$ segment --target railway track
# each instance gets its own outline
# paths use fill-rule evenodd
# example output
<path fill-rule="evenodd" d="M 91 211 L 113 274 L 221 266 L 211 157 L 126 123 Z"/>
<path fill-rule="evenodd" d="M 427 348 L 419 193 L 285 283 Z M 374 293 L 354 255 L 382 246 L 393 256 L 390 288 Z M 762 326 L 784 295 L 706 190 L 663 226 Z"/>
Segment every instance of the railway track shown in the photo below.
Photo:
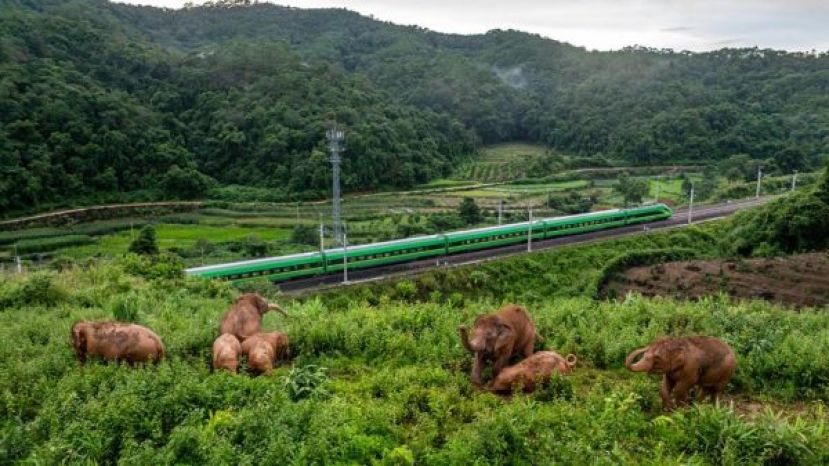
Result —
<path fill-rule="evenodd" d="M 527 254 L 527 243 L 522 243 L 502 247 L 421 260 L 366 269 L 348 270 L 349 283 L 343 283 L 343 274 L 335 274 L 297 279 L 280 283 L 276 286 L 286 295 L 297 296 L 314 290 L 348 286 L 388 278 L 415 274 L 439 267 L 463 266 L 520 254 Z M 688 209 L 675 210 L 673 217 L 666 220 L 581 234 L 534 241 L 531 250 L 536 251 L 549 249 L 564 245 L 586 243 L 604 239 L 622 237 L 657 230 L 684 226 L 688 224 Z M 774 195 L 762 198 L 703 206 L 693 211 L 693 223 L 725 217 L 741 210 L 762 204 L 776 197 Z"/>

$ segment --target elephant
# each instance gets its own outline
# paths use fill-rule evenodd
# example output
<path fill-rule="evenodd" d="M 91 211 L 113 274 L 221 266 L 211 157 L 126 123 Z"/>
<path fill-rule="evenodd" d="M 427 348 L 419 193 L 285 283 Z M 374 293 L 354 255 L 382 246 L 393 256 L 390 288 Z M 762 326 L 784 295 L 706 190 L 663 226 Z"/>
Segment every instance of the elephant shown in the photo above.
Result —
<path fill-rule="evenodd" d="M 237 337 L 240 342 L 244 342 L 245 339 L 261 331 L 261 326 L 262 316 L 270 310 L 275 310 L 288 317 L 284 310 L 279 306 L 275 304 L 269 304 L 265 298 L 258 294 L 254 293 L 246 293 L 238 298 L 228 311 L 225 314 L 220 325 L 220 334 L 231 334 Z"/>
<path fill-rule="evenodd" d="M 215 370 L 226 370 L 235 373 L 238 371 L 239 359 L 242 353 L 241 345 L 238 339 L 232 334 L 226 333 L 221 335 L 214 341 L 212 349 L 213 351 L 213 363 L 212 368 Z"/>
<path fill-rule="evenodd" d="M 255 373 L 263 373 L 267 374 L 271 372 L 276 361 L 289 358 L 289 342 L 286 334 L 279 332 L 271 332 L 269 333 L 260 333 L 253 335 L 244 341 L 241 345 L 242 353 L 247 355 L 249 369 Z"/>
<path fill-rule="evenodd" d="M 481 373 L 484 363 L 488 360 L 494 360 L 492 371 L 493 377 L 497 377 L 499 373 L 509 362 L 512 357 L 520 354 L 526 357 L 532 356 L 535 339 L 539 338 L 532 320 L 524 307 L 513 304 L 507 304 L 495 313 L 479 316 L 475 319 L 471 341 L 468 336 L 466 326 L 462 324 L 459 328 L 461 341 L 465 349 L 475 355 L 471 376 L 471 382 L 477 386 L 481 386 Z"/>
<path fill-rule="evenodd" d="M 676 405 L 687 405 L 688 391 L 695 386 L 700 386 L 700 400 L 706 395 L 710 396 L 712 402 L 716 402 L 717 397 L 724 389 L 729 382 L 736 368 L 737 363 L 735 355 L 730 346 L 720 339 L 706 336 L 686 337 L 670 337 L 662 336 L 647 347 L 636 349 L 626 357 L 625 366 L 629 371 L 663 374 L 661 393 L 664 411 L 672 411 Z M 643 355 L 639 362 L 633 363 L 639 355 Z M 672 400 L 672 394 L 676 401 Z"/>
<path fill-rule="evenodd" d="M 151 330 L 141 325 L 111 321 L 83 321 L 73 324 L 71 331 L 71 342 L 77 359 L 82 366 L 89 356 L 98 356 L 104 359 L 114 361 L 123 361 L 131 364 L 151 361 L 157 364 L 165 355 L 165 348 L 160 338 Z"/>
<path fill-rule="evenodd" d="M 521 386 L 526 393 L 534 391 L 537 385 L 543 385 L 548 383 L 554 373 L 569 374 L 577 361 L 575 354 L 568 354 L 566 358 L 553 351 L 539 351 L 514 365 L 503 369 L 485 388 L 486 390 L 499 393 L 510 392 Z"/>

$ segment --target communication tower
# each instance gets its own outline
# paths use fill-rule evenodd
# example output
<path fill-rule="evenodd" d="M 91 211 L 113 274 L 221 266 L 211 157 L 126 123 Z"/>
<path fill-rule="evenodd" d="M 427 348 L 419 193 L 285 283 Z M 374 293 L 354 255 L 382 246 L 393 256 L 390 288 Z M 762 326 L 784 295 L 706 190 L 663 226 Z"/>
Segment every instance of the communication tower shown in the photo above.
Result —
<path fill-rule="evenodd" d="M 342 144 L 344 137 L 344 132 L 337 127 L 336 123 L 331 123 L 326 131 L 326 135 L 329 142 L 329 147 L 331 154 L 329 159 L 332 165 L 333 183 L 333 198 L 332 203 L 333 227 L 334 241 L 344 246 L 341 218 L 341 205 L 340 176 L 341 152 L 344 150 Z"/>

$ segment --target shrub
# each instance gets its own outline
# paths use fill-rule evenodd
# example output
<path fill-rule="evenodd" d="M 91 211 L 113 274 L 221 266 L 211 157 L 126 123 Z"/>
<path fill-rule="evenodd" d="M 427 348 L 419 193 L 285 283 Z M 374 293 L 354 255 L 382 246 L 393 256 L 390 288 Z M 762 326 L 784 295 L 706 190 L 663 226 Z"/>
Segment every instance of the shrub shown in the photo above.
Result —
<path fill-rule="evenodd" d="M 307 365 L 302 367 L 296 367 L 291 369 L 284 382 L 288 395 L 292 400 L 296 401 L 313 396 L 317 397 L 324 396 L 326 392 L 323 385 L 327 379 L 326 368 L 314 365 Z"/>
<path fill-rule="evenodd" d="M 157 246 L 155 229 L 150 225 L 145 225 L 141 230 L 137 238 L 129 246 L 129 252 L 141 255 L 156 255 L 159 251 Z"/>
<path fill-rule="evenodd" d="M 53 306 L 60 302 L 64 301 L 68 296 L 67 292 L 55 283 L 55 275 L 48 272 L 37 272 L 30 275 L 22 284 L 16 293 L 18 302 L 27 305 L 37 304 L 47 306 Z"/>
<path fill-rule="evenodd" d="M 119 261 L 126 271 L 131 274 L 149 279 L 168 279 L 179 278 L 183 276 L 184 266 L 180 257 L 171 254 L 165 253 L 154 256 L 142 256 L 131 253 L 126 255 Z"/>
<path fill-rule="evenodd" d="M 63 236 L 35 239 L 28 239 L 17 241 L 13 246 L 19 254 L 24 254 L 38 252 L 46 252 L 68 247 L 89 244 L 95 241 L 87 235 L 67 235 Z"/>
<path fill-rule="evenodd" d="M 110 308 L 114 319 L 123 322 L 136 322 L 138 317 L 139 307 L 139 299 L 137 295 L 133 293 L 129 293 L 113 296 L 110 302 Z"/>
<path fill-rule="evenodd" d="M 291 241 L 298 244 L 315 245 L 313 246 L 319 245 L 319 230 L 316 228 L 308 226 L 296 225 L 293 230 L 291 237 Z"/>

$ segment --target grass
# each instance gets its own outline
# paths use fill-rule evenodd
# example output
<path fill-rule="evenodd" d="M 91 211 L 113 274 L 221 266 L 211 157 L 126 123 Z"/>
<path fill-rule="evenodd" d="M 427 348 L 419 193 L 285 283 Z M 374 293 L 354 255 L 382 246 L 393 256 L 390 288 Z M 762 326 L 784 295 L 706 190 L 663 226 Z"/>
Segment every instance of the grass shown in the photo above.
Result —
<path fill-rule="evenodd" d="M 506 400 L 474 390 L 468 380 L 471 359 L 458 342 L 456 327 L 500 305 L 502 298 L 420 302 L 380 296 L 377 305 L 354 299 L 345 308 L 331 307 L 325 297 L 285 304 L 292 319 L 266 314 L 263 328 L 284 330 L 291 337 L 293 361 L 270 376 L 233 375 L 209 372 L 210 348 L 220 317 L 232 299 L 232 290 L 218 283 L 176 279 L 147 281 L 127 274 L 116 264 L 105 263 L 87 268 L 0 281 L 0 419 L 0 453 L 6 461 L 27 463 L 212 464 L 769 464 L 826 464 L 829 458 L 825 404 L 829 399 L 829 359 L 814 356 L 829 352 L 829 314 L 807 310 L 798 314 L 763 303 L 733 304 L 722 298 L 690 303 L 632 298 L 622 302 L 597 302 L 587 298 L 553 297 L 529 306 L 547 347 L 578 354 L 581 362 L 572 376 L 558 379 L 547 389 Z M 659 411 L 658 378 L 626 372 L 621 365 L 627 352 L 663 333 L 679 335 L 703 333 L 721 336 L 733 346 L 739 358 L 739 368 L 721 406 L 700 405 L 666 416 Z M 96 362 L 77 368 L 68 344 L 68 329 L 75 320 L 110 318 L 128 300 L 137 321 L 154 329 L 164 339 L 169 357 L 157 367 L 133 368 Z"/>
<path fill-rule="evenodd" d="M 566 181 L 551 183 L 527 184 L 509 184 L 500 186 L 492 189 L 498 191 L 519 192 L 517 193 L 532 192 L 545 193 L 551 191 L 560 191 L 583 188 L 588 186 L 589 182 L 585 180 L 574 180 L 570 181 Z"/>
<path fill-rule="evenodd" d="M 285 228 L 245 227 L 235 225 L 219 226 L 197 225 L 169 225 L 164 224 L 156 226 L 157 243 L 161 249 L 168 249 L 172 247 L 183 248 L 190 248 L 200 239 L 205 239 L 215 243 L 234 241 L 240 241 L 251 235 L 257 236 L 264 241 L 287 240 L 290 236 L 290 230 Z M 79 246 L 61 250 L 61 255 L 78 258 L 96 255 L 113 256 L 126 253 L 132 238 L 129 232 L 122 232 L 102 237 L 94 245 Z"/>

